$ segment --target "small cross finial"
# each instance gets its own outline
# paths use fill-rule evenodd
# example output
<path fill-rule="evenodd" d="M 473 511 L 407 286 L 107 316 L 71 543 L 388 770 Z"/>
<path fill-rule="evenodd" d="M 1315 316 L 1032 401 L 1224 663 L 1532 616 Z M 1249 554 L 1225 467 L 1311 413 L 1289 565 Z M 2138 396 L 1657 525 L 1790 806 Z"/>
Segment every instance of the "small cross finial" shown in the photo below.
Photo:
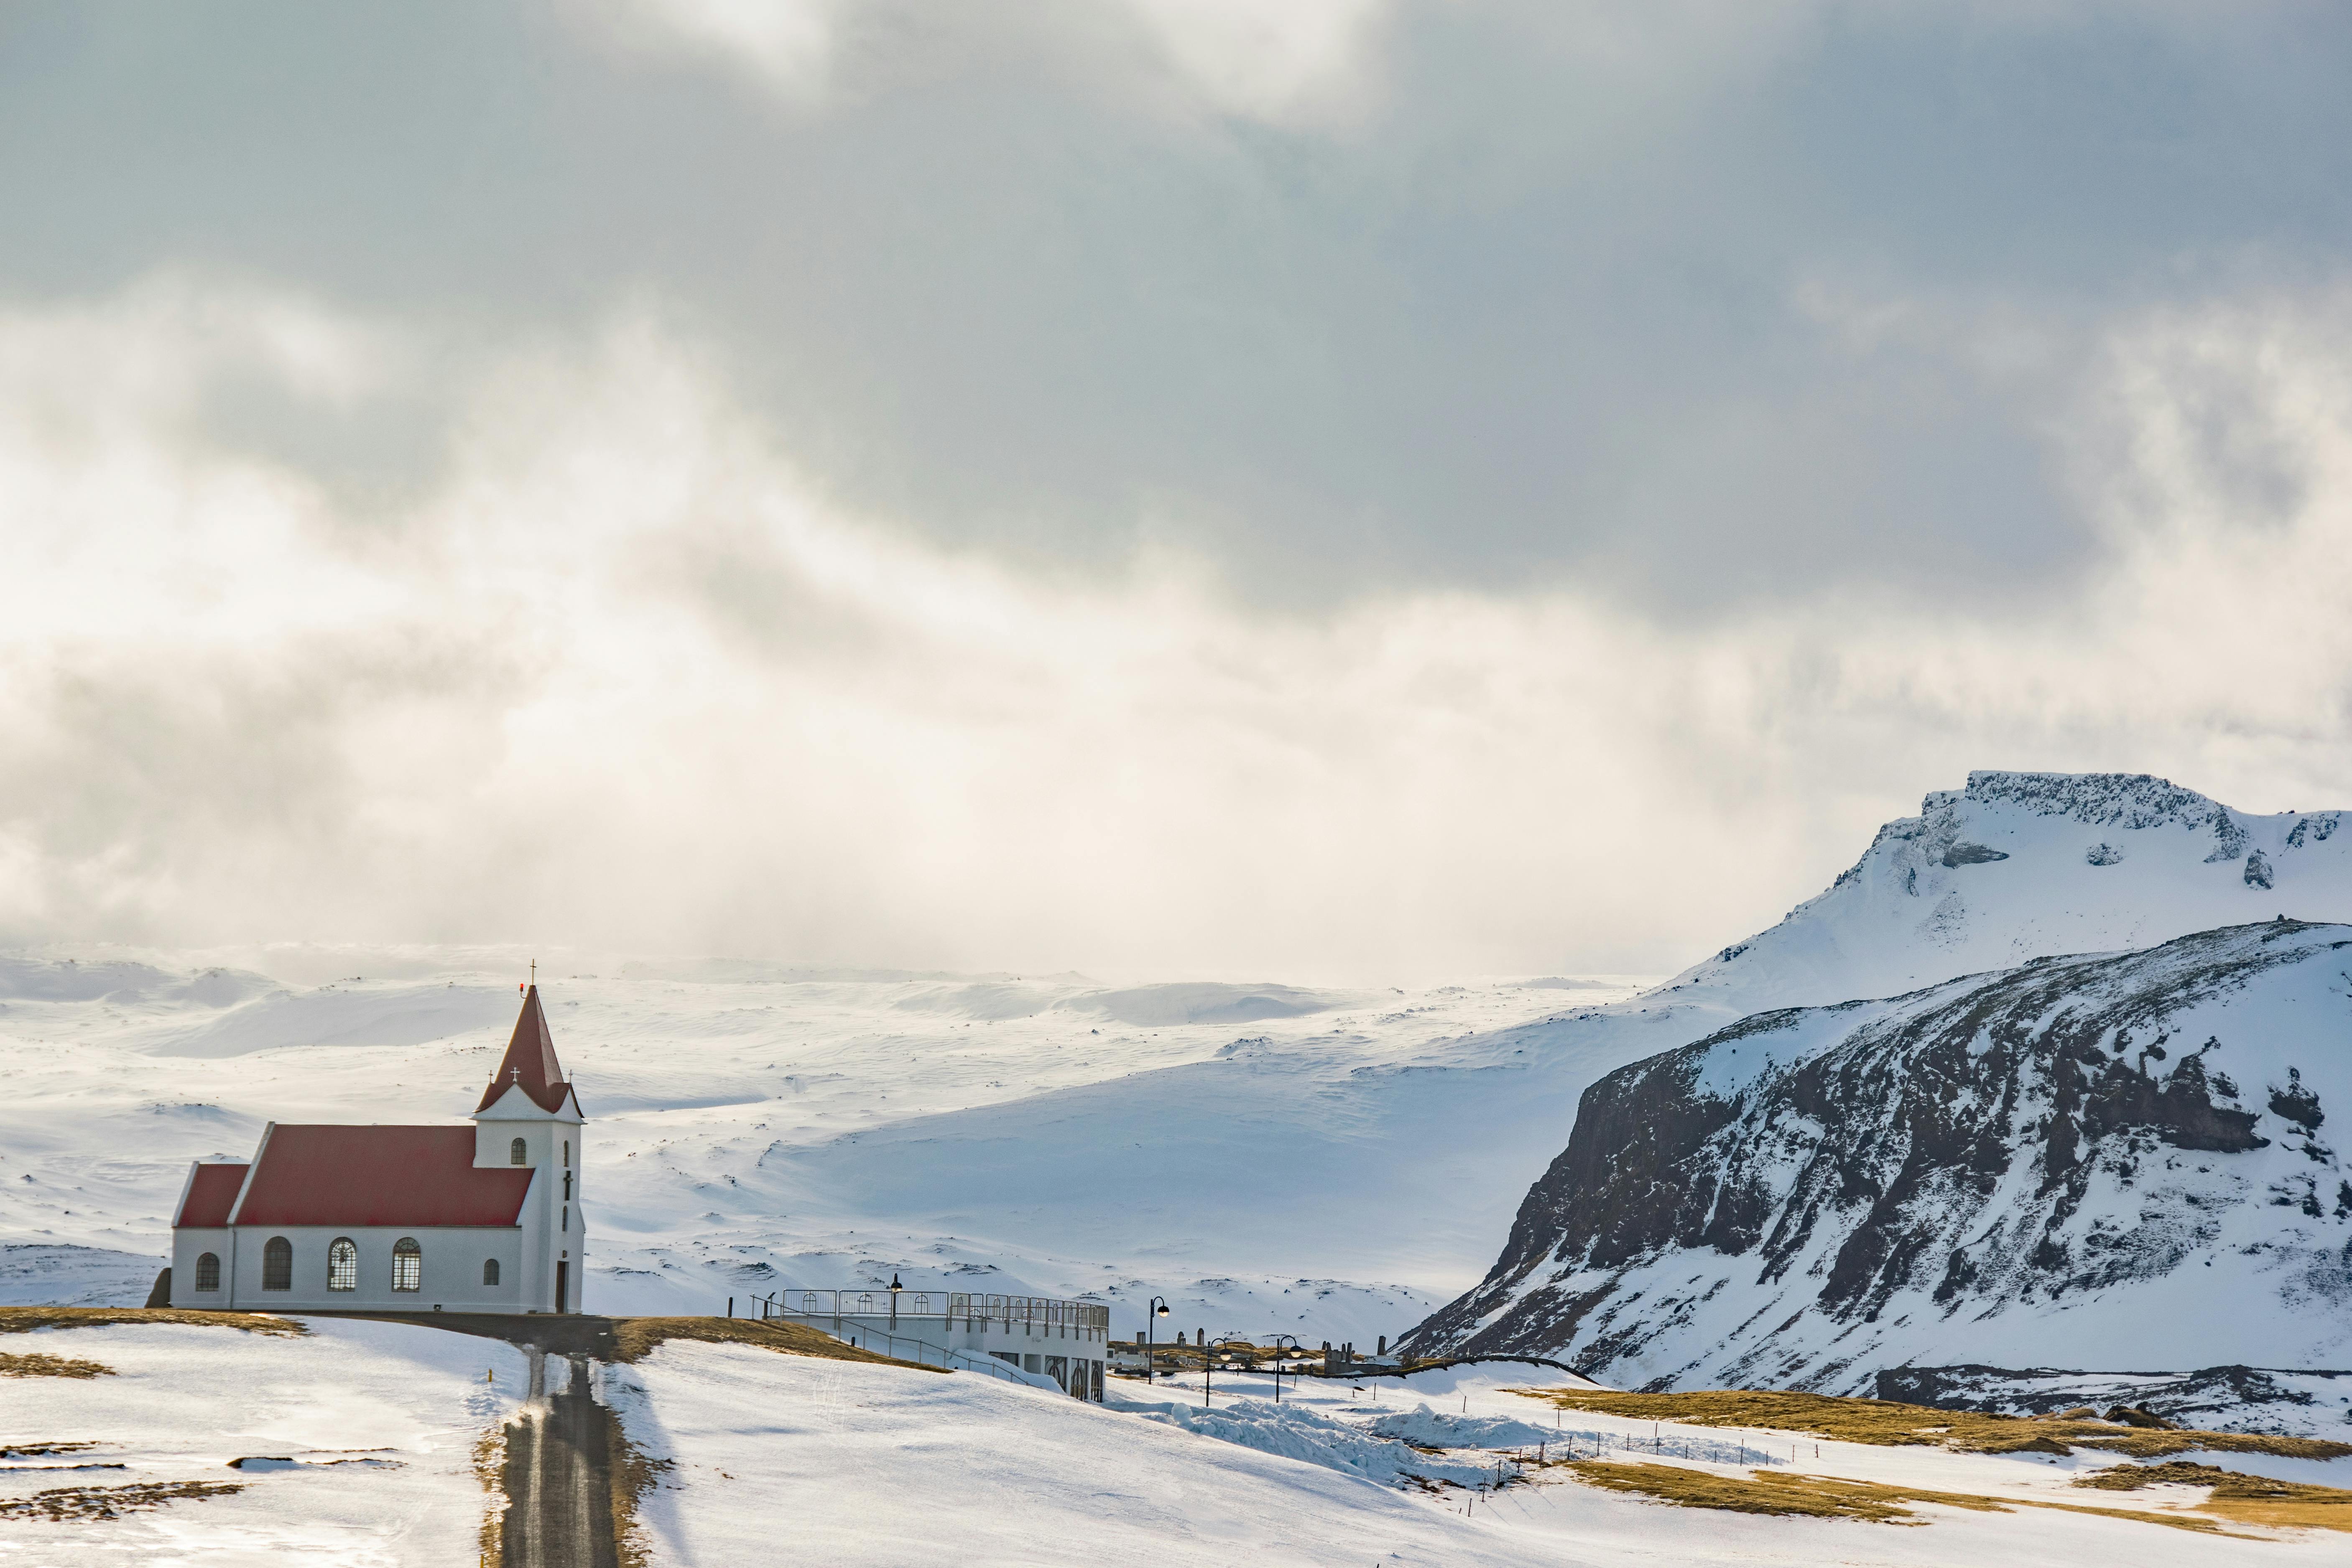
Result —
<path fill-rule="evenodd" d="M 535 979 L 536 963 L 534 958 L 530 963 L 530 984 L 535 986 Z"/>

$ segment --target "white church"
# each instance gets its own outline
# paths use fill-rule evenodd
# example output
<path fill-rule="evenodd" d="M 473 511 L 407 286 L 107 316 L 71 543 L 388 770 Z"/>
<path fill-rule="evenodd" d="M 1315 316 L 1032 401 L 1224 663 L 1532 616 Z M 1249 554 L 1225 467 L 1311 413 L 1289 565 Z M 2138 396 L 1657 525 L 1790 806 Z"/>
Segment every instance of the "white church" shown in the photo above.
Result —
<path fill-rule="evenodd" d="M 578 1201 L 583 1114 L 555 1054 L 536 984 L 531 984 L 504 1057 L 468 1126 L 268 1124 L 250 1163 L 194 1163 L 175 1212 L 169 1301 L 175 1307 L 226 1310 L 446 1311 L 512 1314 L 577 1311 L 586 1249 Z"/>

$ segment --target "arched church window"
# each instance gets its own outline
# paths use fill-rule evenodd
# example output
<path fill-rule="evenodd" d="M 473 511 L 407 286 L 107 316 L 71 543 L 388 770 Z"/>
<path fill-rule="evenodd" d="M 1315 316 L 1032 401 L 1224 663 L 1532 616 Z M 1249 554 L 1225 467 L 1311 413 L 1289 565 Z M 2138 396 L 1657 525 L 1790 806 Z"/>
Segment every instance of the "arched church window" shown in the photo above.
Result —
<path fill-rule="evenodd" d="M 485 1261 L 482 1273 L 482 1282 L 487 1287 L 497 1287 L 500 1281 L 500 1266 L 499 1260 L 492 1258 Z"/>
<path fill-rule="evenodd" d="M 199 1291 L 217 1291 L 220 1288 L 220 1259 L 216 1254 L 207 1252 L 201 1255 L 196 1262 L 194 1289 Z"/>
<path fill-rule="evenodd" d="M 565 1168 L 569 1168 L 570 1161 L 570 1146 L 568 1138 L 562 1142 L 562 1163 Z"/>
<path fill-rule="evenodd" d="M 510 1143 L 510 1164 L 520 1166 L 528 1163 L 528 1152 L 526 1140 L 519 1137 L 512 1140 Z"/>
<path fill-rule="evenodd" d="M 352 1291 L 357 1289 L 358 1256 L 355 1243 L 348 1237 L 339 1237 L 331 1243 L 329 1250 L 327 1288 L 331 1291 Z"/>
<path fill-rule="evenodd" d="M 413 1237 L 403 1237 L 395 1243 L 393 1253 L 392 1289 L 395 1291 L 414 1292 L 421 1289 L 421 1247 Z"/>
<path fill-rule="evenodd" d="M 262 1286 L 263 1290 L 290 1291 L 293 1267 L 291 1244 L 285 1237 L 274 1237 L 266 1243 L 263 1252 Z"/>

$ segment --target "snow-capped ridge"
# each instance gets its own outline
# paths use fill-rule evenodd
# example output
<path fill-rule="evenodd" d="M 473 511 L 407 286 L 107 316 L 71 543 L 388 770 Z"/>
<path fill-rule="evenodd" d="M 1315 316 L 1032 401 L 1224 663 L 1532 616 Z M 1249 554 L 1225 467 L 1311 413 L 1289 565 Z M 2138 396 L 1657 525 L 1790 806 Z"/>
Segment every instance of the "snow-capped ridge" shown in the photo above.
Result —
<path fill-rule="evenodd" d="M 1896 994 L 1954 974 L 2008 967 L 2033 957 L 2144 947 L 2198 931 L 2285 913 L 2307 920 L 2352 919 L 2352 835 L 2338 835 L 2344 811 L 2248 815 L 2158 776 L 2132 773 L 2065 774 L 1984 770 L 1969 773 L 1966 789 L 1927 794 L 1919 815 L 1885 823 L 1859 859 L 1771 929 L 1727 947 L 1668 981 L 1664 990 L 1745 1010 Z"/>

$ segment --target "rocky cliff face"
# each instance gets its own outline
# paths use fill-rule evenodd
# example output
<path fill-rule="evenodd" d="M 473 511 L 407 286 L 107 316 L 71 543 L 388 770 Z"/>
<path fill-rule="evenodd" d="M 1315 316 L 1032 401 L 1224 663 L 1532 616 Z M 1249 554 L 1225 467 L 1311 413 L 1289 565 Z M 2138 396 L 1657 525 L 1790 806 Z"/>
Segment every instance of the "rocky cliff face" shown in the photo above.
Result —
<path fill-rule="evenodd" d="M 1908 1363 L 2145 1367 L 2347 1365 L 2352 1346 L 2352 1186 L 2326 1139 L 2328 1116 L 2352 1114 L 2352 927 L 2273 921 L 2191 934 L 2143 952 L 2036 961 L 1886 1000 L 1766 1012 L 1601 1079 L 1583 1096 L 1568 1146 L 1526 1196 L 1502 1256 L 1482 1284 L 1412 1331 L 1412 1352 L 1509 1352 L 1558 1357 L 1628 1387 L 1759 1384 L 1867 1393 L 1878 1370 Z M 1962 838 L 1915 847 L 1976 869 L 1995 864 L 1948 853 Z M 2147 813 L 2181 815 L 2179 798 L 2155 795 Z M 2231 839 L 2215 815 L 2197 831 Z"/>

